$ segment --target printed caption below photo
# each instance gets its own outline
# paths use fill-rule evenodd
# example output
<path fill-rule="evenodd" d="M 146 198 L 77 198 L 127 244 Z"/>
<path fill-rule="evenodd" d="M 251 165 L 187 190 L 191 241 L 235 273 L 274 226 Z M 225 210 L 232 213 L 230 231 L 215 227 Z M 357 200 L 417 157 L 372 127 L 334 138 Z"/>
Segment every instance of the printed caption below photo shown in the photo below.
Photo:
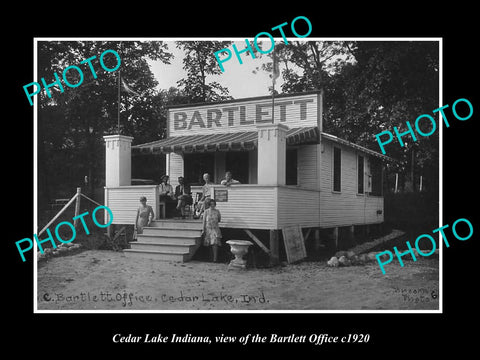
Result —
<path fill-rule="evenodd" d="M 269 335 L 252 334 L 248 334 L 241 336 L 227 336 L 223 334 L 219 336 L 195 336 L 187 333 L 183 335 L 173 334 L 169 336 L 165 336 L 161 334 L 145 334 L 141 336 L 129 334 L 127 335 L 117 333 L 113 335 L 112 339 L 113 343 L 179 343 L 183 344 L 188 343 L 203 343 L 207 344 L 218 343 L 228 344 L 235 343 L 239 343 L 243 345 L 260 343 L 269 344 L 278 344 L 291 343 L 319 345 L 346 343 L 368 343 L 370 340 L 370 334 L 345 334 L 341 336 L 324 334 L 296 335 L 298 334 L 281 335 L 273 333 Z"/>

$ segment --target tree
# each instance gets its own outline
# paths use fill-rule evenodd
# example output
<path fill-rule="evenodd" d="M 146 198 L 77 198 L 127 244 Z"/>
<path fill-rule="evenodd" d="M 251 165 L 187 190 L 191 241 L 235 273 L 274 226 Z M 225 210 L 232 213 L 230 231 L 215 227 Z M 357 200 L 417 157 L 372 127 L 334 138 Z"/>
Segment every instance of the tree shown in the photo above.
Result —
<path fill-rule="evenodd" d="M 379 150 L 375 135 L 385 130 L 393 131 L 393 126 L 397 126 L 400 131 L 405 131 L 407 119 L 412 124 L 419 115 L 431 112 L 439 104 L 438 97 L 438 42 L 388 41 L 343 42 L 339 41 L 305 41 L 275 44 L 275 53 L 283 65 L 282 75 L 284 82 L 281 90 L 286 93 L 295 93 L 324 88 L 324 131 L 372 149 Z M 423 173 L 429 179 L 432 188 L 437 187 L 438 173 L 438 131 L 432 135 L 414 142 L 405 137 L 406 147 L 389 145 L 387 155 L 402 161 L 394 166 L 396 171 L 408 173 L 411 179 L 413 173 Z M 261 70 L 272 72 L 272 62 L 262 65 Z M 430 131 L 425 127 L 424 132 Z M 263 56 L 256 53 L 256 57 Z"/>
<path fill-rule="evenodd" d="M 71 65 L 79 66 L 83 72 L 84 80 L 78 87 L 72 88 L 65 86 L 63 94 L 57 86 L 51 88 L 52 98 L 47 97 L 44 90 L 38 96 L 39 103 L 38 122 L 38 151 L 40 190 L 41 200 L 46 201 L 50 196 L 50 189 L 56 189 L 58 197 L 64 190 L 66 196 L 72 192 L 72 187 L 82 185 L 84 176 L 89 178 L 89 190 L 93 191 L 94 180 L 104 174 L 104 147 L 102 135 L 116 133 L 118 118 L 118 75 L 128 82 L 140 96 L 134 96 L 121 91 L 120 117 L 122 134 L 134 136 L 136 141 L 151 141 L 163 132 L 154 116 L 159 105 L 156 101 L 154 86 L 158 85 L 146 62 L 147 58 L 168 63 L 172 56 L 164 42 L 59 41 L 44 41 L 38 43 L 38 68 L 39 78 L 44 77 L 47 83 L 53 83 L 55 72 L 61 78 L 64 69 Z M 109 49 L 117 51 L 121 59 L 121 66 L 117 71 L 109 72 L 103 70 L 99 63 L 100 54 Z M 113 69 L 117 60 L 112 54 L 104 57 L 105 66 Z M 74 84 L 80 81 L 79 74 L 71 70 L 68 74 L 68 81 Z M 96 56 L 92 61 L 97 77 L 90 70 L 88 64 L 80 64 L 83 60 Z"/>
<path fill-rule="evenodd" d="M 233 42 L 229 41 L 177 41 L 176 46 L 185 52 L 185 57 L 183 61 L 183 67 L 187 74 L 186 78 L 182 79 L 177 82 L 178 87 L 186 94 L 192 103 L 199 102 L 208 102 L 232 99 L 227 88 L 222 86 L 217 82 L 214 81 L 208 82 L 207 76 L 212 75 L 221 75 L 222 73 L 213 54 L 218 51 L 227 47 Z"/>
<path fill-rule="evenodd" d="M 352 48 L 354 48 L 354 42 L 328 41 L 289 41 L 288 45 L 283 42 L 275 44 L 274 51 L 266 55 L 272 57 L 274 53 L 280 63 L 283 65 L 282 76 L 284 82 L 281 88 L 282 92 L 287 93 L 295 93 L 321 89 L 326 85 L 331 74 L 338 72 L 347 64 L 353 60 Z M 270 73 L 272 72 L 272 62 L 268 62 L 257 68 Z M 256 52 L 254 57 L 262 57 L 262 53 Z"/>
<path fill-rule="evenodd" d="M 326 90 L 325 124 L 323 130 L 373 149 L 379 149 L 374 135 L 385 130 L 393 131 L 393 127 L 397 126 L 400 132 L 407 130 L 406 120 L 412 124 L 419 115 L 429 113 L 438 107 L 439 91 L 438 45 L 436 42 L 391 41 L 385 42 L 372 42 L 358 42 L 353 52 L 356 60 L 355 64 L 346 66 L 332 77 Z M 411 179 L 412 172 L 425 174 L 430 181 L 431 187 L 436 187 L 438 178 L 438 131 L 426 138 L 419 137 L 418 142 L 413 142 L 408 136 L 404 137 L 405 146 L 401 147 L 398 143 L 387 147 L 387 155 L 402 161 L 397 170 L 406 172 Z M 424 133 L 430 130 L 424 127 Z"/>

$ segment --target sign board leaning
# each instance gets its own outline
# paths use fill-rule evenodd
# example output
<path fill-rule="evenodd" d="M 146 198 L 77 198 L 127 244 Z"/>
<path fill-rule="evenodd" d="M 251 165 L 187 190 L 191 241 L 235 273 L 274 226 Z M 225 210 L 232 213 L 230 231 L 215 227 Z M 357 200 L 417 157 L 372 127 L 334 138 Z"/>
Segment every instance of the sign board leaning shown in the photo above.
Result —
<path fill-rule="evenodd" d="M 300 226 L 291 226 L 282 228 L 282 232 L 284 241 L 287 258 L 288 263 L 295 262 L 305 258 L 307 255 L 302 232 Z"/>

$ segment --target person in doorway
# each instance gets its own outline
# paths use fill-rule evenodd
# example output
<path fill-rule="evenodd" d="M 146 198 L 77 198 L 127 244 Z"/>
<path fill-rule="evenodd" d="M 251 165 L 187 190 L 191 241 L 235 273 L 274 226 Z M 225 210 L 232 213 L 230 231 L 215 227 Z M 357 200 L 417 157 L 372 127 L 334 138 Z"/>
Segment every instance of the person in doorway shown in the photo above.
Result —
<path fill-rule="evenodd" d="M 193 201 L 191 194 L 191 189 L 189 185 L 185 183 L 184 179 L 181 175 L 178 179 L 179 185 L 176 186 L 175 191 L 175 197 L 177 201 L 176 211 L 181 214 L 182 219 L 185 218 L 185 205 L 192 205 Z"/>
<path fill-rule="evenodd" d="M 208 208 L 204 211 L 202 233 L 204 237 L 203 242 L 205 246 L 212 246 L 213 263 L 218 261 L 218 247 L 221 246 L 221 240 L 222 236 L 219 225 L 219 222 L 221 222 L 221 216 L 220 212 L 216 207 L 216 201 L 212 199 L 208 201 Z"/>
<path fill-rule="evenodd" d="M 228 170 L 225 174 L 225 180 L 224 178 L 221 182 L 221 185 L 229 186 L 233 184 L 240 184 L 240 182 L 234 179 L 233 178 L 232 173 L 229 171 Z"/>
<path fill-rule="evenodd" d="M 210 175 L 206 172 L 203 176 L 203 181 L 204 179 L 205 183 L 202 188 L 202 196 L 198 202 L 196 212 L 197 217 L 201 217 L 207 206 L 206 207 L 206 202 L 212 198 L 213 196 L 213 185 L 215 184 L 210 181 Z"/>
<path fill-rule="evenodd" d="M 146 197 L 142 196 L 141 198 L 140 196 L 140 207 L 137 209 L 137 213 L 135 223 L 134 232 L 137 234 L 142 234 L 145 226 L 150 226 L 151 222 L 154 218 L 154 214 L 153 210 L 151 206 L 146 204 L 147 200 Z"/>
<path fill-rule="evenodd" d="M 172 185 L 168 183 L 169 181 L 169 176 L 167 175 L 163 175 L 161 179 L 161 184 L 158 186 L 160 186 L 159 191 L 160 202 L 164 202 L 165 204 L 165 215 L 167 218 L 171 216 L 171 213 L 173 209 L 173 207 L 176 202 L 175 194 Z"/>

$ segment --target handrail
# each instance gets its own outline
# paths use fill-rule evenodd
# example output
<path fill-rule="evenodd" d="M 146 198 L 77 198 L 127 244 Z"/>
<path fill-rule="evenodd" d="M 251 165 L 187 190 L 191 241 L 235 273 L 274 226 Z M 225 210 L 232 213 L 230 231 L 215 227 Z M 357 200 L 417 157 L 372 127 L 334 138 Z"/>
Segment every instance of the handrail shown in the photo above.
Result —
<path fill-rule="evenodd" d="M 72 204 L 75 199 L 76 201 L 75 216 L 73 217 L 78 217 L 80 210 L 80 200 L 81 196 L 85 197 L 88 200 L 99 206 L 103 206 L 82 193 L 81 194 L 81 189 L 82 188 L 78 187 L 77 192 L 64 206 L 47 224 L 38 234 L 37 236 L 40 236 L 58 217 Z M 74 224 L 75 228 L 76 227 L 78 219 L 75 219 Z"/>
<path fill-rule="evenodd" d="M 99 206 L 103 206 L 103 205 L 93 200 L 87 196 L 82 193 L 80 195 L 84 197 L 88 200 L 89 200 L 95 204 Z"/>
<path fill-rule="evenodd" d="M 65 211 L 68 206 L 70 206 L 77 197 L 78 196 L 78 192 L 77 192 L 62 209 L 58 212 L 56 216 L 54 216 L 48 224 L 39 232 L 37 236 L 40 236 L 55 220 Z M 78 191 L 78 187 L 77 190 Z"/>

